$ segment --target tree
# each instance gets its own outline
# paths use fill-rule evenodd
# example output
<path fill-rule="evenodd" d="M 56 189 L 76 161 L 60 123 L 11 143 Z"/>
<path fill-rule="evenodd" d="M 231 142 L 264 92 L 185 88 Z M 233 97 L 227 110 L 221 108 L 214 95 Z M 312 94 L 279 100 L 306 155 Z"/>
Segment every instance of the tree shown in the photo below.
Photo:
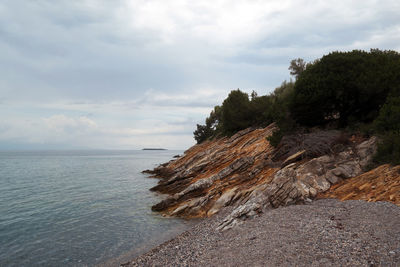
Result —
<path fill-rule="evenodd" d="M 301 58 L 299 58 L 291 60 L 290 65 L 288 69 L 290 70 L 290 74 L 294 76 L 296 78 L 306 69 L 307 65 L 305 61 Z"/>
<path fill-rule="evenodd" d="M 250 99 L 253 100 L 257 98 L 258 96 L 257 92 L 253 90 L 250 96 Z"/>
<path fill-rule="evenodd" d="M 374 127 L 377 133 L 381 133 L 392 132 L 400 136 L 400 97 L 388 97 L 388 98 L 385 104 L 381 109 L 378 116 L 374 122 Z"/>
<path fill-rule="evenodd" d="M 197 124 L 196 129 L 193 133 L 194 137 L 198 144 L 202 143 L 208 139 L 213 137 L 217 135 L 220 131 L 221 123 L 220 125 L 221 119 L 221 107 L 219 106 L 215 106 L 208 117 L 207 117 L 205 121 L 205 125 L 203 125 Z"/>
<path fill-rule="evenodd" d="M 288 83 L 287 81 L 282 82 L 281 86 L 277 87 L 272 95 L 273 102 L 271 107 L 269 111 L 272 121 L 276 122 L 280 130 L 275 131 L 272 135 L 267 138 L 271 145 L 276 147 L 280 142 L 283 136 L 295 130 L 296 128 L 295 122 L 293 120 L 290 115 L 289 109 L 289 105 L 293 94 L 294 87 L 294 83 L 291 79 Z"/>
<path fill-rule="evenodd" d="M 238 131 L 246 128 L 251 125 L 251 116 L 250 103 L 249 99 L 248 94 L 241 91 L 238 89 L 230 92 L 227 98 L 224 100 L 221 108 L 222 116 L 223 133 L 228 135 L 233 134 Z"/>
<path fill-rule="evenodd" d="M 217 105 L 214 108 L 211 112 L 209 116 L 209 117 L 206 118 L 206 125 L 210 128 L 215 132 L 219 131 L 219 129 L 221 125 L 221 107 Z"/>
<path fill-rule="evenodd" d="M 273 96 L 271 95 L 263 95 L 265 96 L 260 96 L 252 97 L 252 98 L 249 104 L 251 117 L 251 125 L 256 126 L 266 126 L 274 121 L 273 120 L 273 119 L 271 111 L 273 104 Z"/>
<path fill-rule="evenodd" d="M 323 57 L 318 61 L 310 65 L 298 77 L 295 84 L 293 97 L 290 106 L 290 111 L 294 119 L 300 124 L 308 126 L 321 125 L 333 120 L 338 120 L 341 126 L 346 126 L 350 122 L 370 122 L 374 120 L 378 114 L 380 108 L 385 102 L 387 95 L 392 91 L 399 91 L 400 81 L 400 56 L 397 52 L 373 50 L 370 52 L 356 50 L 349 52 L 333 52 Z"/>
<path fill-rule="evenodd" d="M 398 96 L 396 97 L 388 97 L 388 98 L 385 104 L 381 109 L 378 116 L 374 122 L 374 126 L 375 130 L 381 137 L 381 141 L 379 142 L 377 152 L 374 157 L 374 162 L 379 164 L 382 163 L 390 163 L 394 165 L 400 164 L 400 97 Z"/>
<path fill-rule="evenodd" d="M 205 125 L 203 125 L 197 124 L 196 130 L 193 132 L 194 136 L 194 138 L 197 142 L 199 144 L 205 141 L 210 137 L 212 136 L 212 132 L 210 128 L 209 128 Z"/>

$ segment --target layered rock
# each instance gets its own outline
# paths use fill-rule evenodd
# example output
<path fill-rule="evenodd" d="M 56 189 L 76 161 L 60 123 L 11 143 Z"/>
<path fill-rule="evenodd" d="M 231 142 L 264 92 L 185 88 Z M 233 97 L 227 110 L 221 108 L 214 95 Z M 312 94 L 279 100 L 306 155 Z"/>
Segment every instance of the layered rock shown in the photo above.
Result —
<path fill-rule="evenodd" d="M 385 164 L 387 165 L 382 165 L 374 169 L 359 176 L 350 179 L 344 180 L 334 185 L 327 191 L 318 195 L 318 198 L 336 198 L 342 200 L 365 200 L 370 202 L 381 201 L 388 201 L 400 206 L 400 166 L 392 166 Z"/>
<path fill-rule="evenodd" d="M 205 217 L 213 215 L 226 206 L 234 206 L 233 212 L 220 224 L 220 229 L 226 229 L 268 208 L 272 208 L 305 201 L 309 201 L 319 193 L 327 191 L 331 186 L 345 179 L 361 175 L 376 148 L 376 138 L 365 139 L 346 136 L 339 131 L 319 131 L 312 133 L 294 135 L 285 137 L 275 150 L 266 139 L 277 127 L 273 124 L 263 129 L 254 129 L 250 128 L 239 132 L 230 138 L 226 137 L 196 145 L 185 152 L 183 156 L 162 165 L 153 170 L 148 172 L 161 179 L 158 185 L 151 189 L 169 195 L 166 199 L 151 208 L 167 215 L 186 217 Z"/>
<path fill-rule="evenodd" d="M 207 141 L 199 145 L 194 146 L 185 152 L 183 156 L 160 166 L 152 171 L 148 171 L 161 179 L 158 185 L 151 189 L 171 196 L 151 208 L 155 211 L 159 211 L 168 215 L 191 217 L 201 217 L 210 216 L 226 205 L 230 205 L 247 196 L 257 187 L 261 184 L 269 182 L 277 168 L 267 167 L 268 163 L 265 159 L 266 153 L 271 153 L 273 149 L 266 139 L 276 129 L 274 125 L 262 129 L 246 129 L 229 138 L 225 137 L 214 141 Z"/>

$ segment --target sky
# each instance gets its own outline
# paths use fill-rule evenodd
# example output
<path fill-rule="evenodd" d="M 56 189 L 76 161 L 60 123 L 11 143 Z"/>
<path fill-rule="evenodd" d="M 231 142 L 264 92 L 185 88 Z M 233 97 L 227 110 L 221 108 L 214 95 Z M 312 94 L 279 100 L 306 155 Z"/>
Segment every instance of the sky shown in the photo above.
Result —
<path fill-rule="evenodd" d="M 222 103 L 231 90 L 239 88 L 249 94 L 254 90 L 260 95 L 268 94 L 290 77 L 288 67 L 291 59 L 300 58 L 311 61 L 333 51 L 367 50 L 374 48 L 400 51 L 400 0 L 331 1 L 278 0 L 200 0 L 194 1 L 172 0 L 78 0 L 0 0 L 0 150 L 61 149 L 140 149 L 144 147 L 160 147 L 170 149 L 186 149 L 195 143 L 193 133 L 197 124 L 202 124 L 214 106 Z"/>

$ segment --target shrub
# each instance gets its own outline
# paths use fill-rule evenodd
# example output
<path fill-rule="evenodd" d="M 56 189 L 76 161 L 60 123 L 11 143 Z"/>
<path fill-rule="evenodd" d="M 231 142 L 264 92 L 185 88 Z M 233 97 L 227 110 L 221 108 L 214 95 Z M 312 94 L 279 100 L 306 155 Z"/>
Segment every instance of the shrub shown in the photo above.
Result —
<path fill-rule="evenodd" d="M 349 122 L 370 122 L 374 120 L 378 114 L 380 108 L 385 102 L 387 95 L 393 91 L 399 91 L 400 83 L 400 56 L 397 52 L 389 51 L 372 50 L 368 52 L 355 50 L 351 52 L 333 52 L 321 58 L 320 60 L 309 66 L 299 75 L 294 87 L 294 92 L 290 107 L 290 111 L 295 121 L 303 125 L 310 126 L 322 125 L 333 120 L 338 120 L 341 126 L 347 126 Z"/>
<path fill-rule="evenodd" d="M 228 96 L 223 102 L 221 109 L 222 130 L 224 134 L 231 135 L 235 133 L 240 130 L 244 129 L 251 126 L 251 120 L 252 116 L 250 106 L 250 101 L 247 93 L 244 93 L 238 89 L 230 92 Z"/>
<path fill-rule="evenodd" d="M 400 164 L 400 97 L 389 97 L 386 103 L 381 109 L 378 117 L 374 122 L 374 126 L 376 133 L 380 134 L 381 140 L 378 145 L 377 153 L 374 157 L 374 163 L 378 164 L 383 163 L 390 163 L 394 165 Z"/>
<path fill-rule="evenodd" d="M 397 165 L 400 164 L 400 135 L 397 133 L 392 132 L 388 132 L 381 137 L 381 141 L 379 142 L 377 151 L 373 159 L 373 163 L 377 165 L 380 164 L 389 163 L 393 165 Z"/>

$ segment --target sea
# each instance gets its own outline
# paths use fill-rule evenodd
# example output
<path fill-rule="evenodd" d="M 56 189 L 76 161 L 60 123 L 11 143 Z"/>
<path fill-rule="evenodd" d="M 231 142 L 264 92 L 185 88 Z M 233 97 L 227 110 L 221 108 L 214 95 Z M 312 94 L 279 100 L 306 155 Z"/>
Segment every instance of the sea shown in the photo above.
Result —
<path fill-rule="evenodd" d="M 184 231 L 191 226 L 194 222 L 173 218 L 167 218 L 151 211 L 151 206 L 166 197 L 148 190 L 156 185 L 158 180 L 141 173 L 144 170 L 154 168 L 159 164 L 170 160 L 182 151 L 159 150 L 145 151 L 122 151 L 26 151 L 0 152 L 0 266 L 117 266 Z"/>

